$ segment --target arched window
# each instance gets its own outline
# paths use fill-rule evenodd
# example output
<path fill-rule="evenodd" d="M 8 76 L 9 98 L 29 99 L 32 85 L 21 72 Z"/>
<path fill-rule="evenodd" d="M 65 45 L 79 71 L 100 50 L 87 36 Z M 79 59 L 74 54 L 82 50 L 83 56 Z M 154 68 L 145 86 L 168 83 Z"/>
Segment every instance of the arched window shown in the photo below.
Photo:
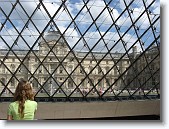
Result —
<path fill-rule="evenodd" d="M 94 79 L 91 79 L 91 81 L 89 81 L 90 85 L 90 87 L 93 87 L 94 85 Z"/>
<path fill-rule="evenodd" d="M 101 74 L 102 72 L 101 66 L 100 68 L 98 65 L 98 74 Z"/>
<path fill-rule="evenodd" d="M 56 69 L 57 65 L 55 64 L 51 64 L 50 67 L 51 68 L 50 71 L 51 73 Z M 56 72 L 56 71 L 55 70 L 55 72 Z"/>
<path fill-rule="evenodd" d="M 5 66 L 4 65 L 0 65 L 0 73 L 5 73 Z"/>
<path fill-rule="evenodd" d="M 98 86 L 101 87 L 102 87 L 102 80 L 100 79 L 98 79 Z"/>
<path fill-rule="evenodd" d="M 15 79 L 13 77 L 11 80 L 11 86 L 15 87 Z"/>
<path fill-rule="evenodd" d="M 68 88 L 73 88 L 73 83 L 72 79 L 68 79 Z"/>
<path fill-rule="evenodd" d="M 63 67 L 61 66 L 59 70 L 60 71 L 58 72 L 63 74 Z"/>
<path fill-rule="evenodd" d="M 1 83 L 0 87 L 1 86 L 5 86 L 6 81 L 5 78 L 1 78 L 0 81 L 0 85 Z"/>
<path fill-rule="evenodd" d="M 83 89 L 84 87 L 84 79 L 81 79 L 81 85 Z"/>
<path fill-rule="evenodd" d="M 114 75 L 117 75 L 118 74 L 118 70 L 115 66 L 114 71 Z"/>
<path fill-rule="evenodd" d="M 16 65 L 12 64 L 11 64 L 10 68 L 11 66 L 11 71 L 14 72 L 15 70 L 15 66 Z"/>
<path fill-rule="evenodd" d="M 106 69 L 106 74 L 108 72 L 110 68 L 107 66 Z M 109 71 L 108 75 L 110 73 Z"/>
<path fill-rule="evenodd" d="M 89 72 L 91 72 L 91 74 L 93 73 L 94 70 L 92 71 L 93 68 L 92 66 L 89 66 Z M 92 71 L 92 72 L 91 71 Z"/>
<path fill-rule="evenodd" d="M 71 65 L 69 66 L 68 67 L 68 72 L 71 73 L 73 69 L 73 66 Z"/>

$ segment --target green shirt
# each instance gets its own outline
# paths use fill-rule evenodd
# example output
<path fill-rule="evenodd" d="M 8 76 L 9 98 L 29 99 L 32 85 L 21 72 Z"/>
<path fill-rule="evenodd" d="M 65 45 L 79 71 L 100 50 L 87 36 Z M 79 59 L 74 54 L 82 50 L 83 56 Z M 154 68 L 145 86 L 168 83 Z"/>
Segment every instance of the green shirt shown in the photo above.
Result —
<path fill-rule="evenodd" d="M 33 120 L 34 118 L 35 111 L 37 110 L 37 102 L 29 100 L 26 100 L 24 106 L 25 106 L 24 111 L 24 117 L 25 118 L 21 119 L 19 114 L 18 111 L 19 104 L 18 101 L 17 101 L 10 103 L 9 107 L 8 108 L 8 115 L 11 115 L 13 118 L 13 120 Z"/>

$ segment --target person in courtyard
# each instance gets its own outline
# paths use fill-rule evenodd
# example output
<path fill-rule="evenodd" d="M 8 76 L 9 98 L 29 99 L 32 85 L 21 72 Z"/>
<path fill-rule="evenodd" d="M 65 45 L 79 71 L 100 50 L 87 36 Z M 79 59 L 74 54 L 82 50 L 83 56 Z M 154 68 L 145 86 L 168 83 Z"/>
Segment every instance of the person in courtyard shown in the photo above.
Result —
<path fill-rule="evenodd" d="M 21 79 L 18 84 L 15 91 L 14 96 L 14 102 L 10 103 L 7 111 L 7 120 L 34 120 L 34 116 L 37 109 L 37 103 L 38 102 L 34 101 L 34 95 L 33 90 L 31 84 L 27 81 L 23 79 Z"/>

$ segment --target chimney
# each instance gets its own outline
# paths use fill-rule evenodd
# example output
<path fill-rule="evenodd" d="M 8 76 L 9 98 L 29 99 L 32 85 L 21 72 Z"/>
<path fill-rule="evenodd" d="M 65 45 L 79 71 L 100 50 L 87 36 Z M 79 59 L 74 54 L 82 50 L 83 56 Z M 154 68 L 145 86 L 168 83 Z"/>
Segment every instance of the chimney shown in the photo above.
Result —
<path fill-rule="evenodd" d="M 133 58 L 135 58 L 137 54 L 137 46 L 133 46 L 132 50 L 133 52 Z"/>

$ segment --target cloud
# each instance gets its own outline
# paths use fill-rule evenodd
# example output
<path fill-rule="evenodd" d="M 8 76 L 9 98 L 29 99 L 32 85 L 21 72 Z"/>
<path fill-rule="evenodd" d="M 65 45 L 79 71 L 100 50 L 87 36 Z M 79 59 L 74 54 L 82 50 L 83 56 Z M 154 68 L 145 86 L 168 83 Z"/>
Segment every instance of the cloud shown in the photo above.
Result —
<path fill-rule="evenodd" d="M 96 22 L 97 27 L 93 23 L 93 25 L 84 36 L 84 37 L 90 48 L 92 48 L 95 44 L 101 37 L 97 29 L 98 26 L 99 30 L 102 34 L 112 25 L 114 20 L 117 19 L 125 7 L 123 0 L 119 1 L 121 2 L 115 1 L 117 5 L 116 7 L 113 2 L 109 5 L 109 9 L 111 9 L 111 16 L 107 9 L 100 15 Z M 32 18 L 33 23 L 29 20 L 28 27 L 29 28 L 25 28 L 22 34 L 24 38 L 31 47 L 38 37 L 41 32 L 43 31 L 50 19 L 45 10 L 41 5 Z M 73 47 L 80 38 L 81 36 L 92 23 L 93 21 L 89 13 L 85 7 L 75 20 L 76 24 L 71 24 L 65 33 L 65 38 L 68 43 L 70 47 Z M 82 1 L 73 1 L 67 0 L 66 5 L 68 12 L 63 6 L 59 11 L 54 19 L 54 21 L 58 27 L 59 30 L 63 33 L 71 22 L 72 20 L 68 13 L 71 13 L 73 19 L 80 10 L 84 4 Z M 19 32 L 20 32 L 25 24 L 29 18 L 17 3 L 16 8 L 11 15 L 10 18 L 13 23 Z M 0 32 L 3 38 L 5 38 L 6 42 L 11 46 L 16 39 L 18 34 L 12 26 L 9 21 L 5 25 L 5 26 Z M 93 0 L 90 0 L 87 5 L 90 10 L 91 14 L 94 19 L 99 15 L 105 6 L 104 2 L 101 0 L 97 1 Z M 119 39 L 119 37 L 114 26 L 113 26 L 107 34 L 103 37 L 106 42 L 109 42 L 109 47 L 113 47 L 114 41 Z M 53 0 L 44 0 L 44 4 L 50 15 L 53 16 L 60 6 L 61 2 L 53 2 Z M 144 9 L 143 4 L 140 0 L 135 0 L 131 7 L 134 11 L 132 15 L 133 19 L 135 19 L 140 16 Z M 31 0 L 26 1 L 22 1 L 20 2 L 30 17 L 33 12 L 39 3 L 38 1 L 35 2 Z M 120 28 L 120 26 L 128 28 L 131 24 L 131 20 L 128 16 L 127 10 L 120 18 L 116 23 Z M 146 14 L 144 14 L 137 23 L 138 26 L 141 25 L 140 29 L 146 29 L 149 25 Z M 125 36 L 123 40 L 128 41 L 128 47 L 132 45 L 132 43 L 136 40 L 136 36 L 132 36 L 133 31 L 129 31 Z M 7 15 L 8 15 L 14 3 L 6 2 L 1 2 L 0 5 Z M 151 8 L 153 13 L 159 13 L 159 1 L 156 1 Z M 87 50 L 87 48 L 83 46 L 85 42 L 81 39 L 78 44 L 75 48 L 75 50 L 79 49 L 80 50 Z M 94 51 L 106 50 L 103 41 L 101 40 L 98 45 L 94 49 Z M 23 40 L 20 37 L 15 47 L 20 46 L 18 47 L 22 49 L 27 48 Z M 119 43 L 112 51 L 119 51 L 124 52 L 122 43 Z M 0 44 L 1 48 L 8 47 L 0 39 Z M 3 23 L 5 18 L 1 12 L 0 17 L 0 22 Z M 120 34 L 123 34 L 127 29 L 120 29 Z M 148 4 L 152 1 L 147 1 L 146 4 Z M 130 0 L 125 1 L 129 4 Z M 49 30 L 50 26 L 44 31 Z M 34 49 L 38 48 L 37 44 Z M 7 34 L 9 36 L 3 36 Z M 79 34 L 78 27 L 80 31 Z M 112 15 L 113 19 L 111 19 Z M 35 28 L 33 24 L 36 26 Z"/>
<path fill-rule="evenodd" d="M 123 38 L 124 44 L 120 41 L 114 46 L 114 44 L 118 41 L 120 37 L 119 37 L 118 33 L 114 32 L 110 32 L 106 33 L 104 37 L 100 40 L 101 37 L 99 33 L 97 32 L 87 32 L 85 36 L 84 37 L 85 40 L 85 41 L 83 42 L 80 42 L 78 45 L 78 49 L 85 51 L 88 51 L 89 49 L 89 48 L 94 50 L 91 51 L 107 52 L 108 50 L 109 49 L 111 49 L 111 52 L 118 52 L 122 53 L 125 52 L 124 45 L 126 45 L 125 47 L 128 49 L 129 48 L 134 44 L 132 43 L 135 43 L 137 39 L 136 37 L 129 34 L 125 34 L 125 36 Z M 141 51 L 140 45 L 137 43 L 136 42 L 135 46 L 138 46 L 138 50 Z M 88 46 L 89 47 L 85 46 L 84 46 L 84 42 L 86 41 L 87 44 Z M 105 43 L 106 45 L 107 43 L 108 49 L 105 47 Z M 106 32 L 101 32 L 101 36 L 102 35 Z M 123 35 L 123 33 L 120 33 L 120 35 Z M 91 37 L 92 35 L 92 39 Z M 96 44 L 97 42 L 97 46 Z"/>
<path fill-rule="evenodd" d="M 154 14 L 160 14 L 160 1 L 155 1 L 154 5 L 153 6 L 153 10 L 152 10 Z"/>
<path fill-rule="evenodd" d="M 77 21 L 79 21 L 79 20 L 85 24 L 86 23 L 92 23 L 94 18 L 94 20 L 98 17 L 97 21 L 95 22 L 99 24 L 101 23 L 104 24 L 112 24 L 112 20 L 108 11 L 108 9 L 109 8 L 103 9 L 105 8 L 105 4 L 104 2 L 100 0 L 101 1 L 96 1 L 90 0 L 87 5 L 88 6 L 83 8 L 85 9 L 83 9 L 81 14 L 78 16 Z M 112 12 L 112 16 L 115 20 L 119 15 L 119 14 L 117 10 L 115 9 L 113 9 Z M 82 2 L 80 3 L 75 5 L 75 8 L 78 10 L 80 10 L 83 6 L 84 3 Z M 100 16 L 101 11 L 102 13 L 101 15 Z M 102 11 L 104 9 L 103 13 Z M 87 9 L 88 7 L 88 11 Z"/>

